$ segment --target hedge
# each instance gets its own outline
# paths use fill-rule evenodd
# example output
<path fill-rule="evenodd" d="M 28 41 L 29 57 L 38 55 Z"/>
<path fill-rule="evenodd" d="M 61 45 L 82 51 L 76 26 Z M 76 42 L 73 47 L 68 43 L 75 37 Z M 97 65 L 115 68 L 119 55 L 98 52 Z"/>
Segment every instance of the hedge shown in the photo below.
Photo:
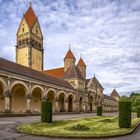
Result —
<path fill-rule="evenodd" d="M 97 116 L 102 116 L 102 106 L 97 106 Z"/>
<path fill-rule="evenodd" d="M 137 118 L 140 118 L 140 108 L 137 108 Z"/>
<path fill-rule="evenodd" d="M 131 126 L 131 102 L 129 101 L 120 101 L 119 104 L 119 127 L 122 128 L 130 128 Z"/>
<path fill-rule="evenodd" d="M 41 122 L 51 123 L 52 121 L 52 102 L 48 100 L 42 102 L 41 111 Z"/>

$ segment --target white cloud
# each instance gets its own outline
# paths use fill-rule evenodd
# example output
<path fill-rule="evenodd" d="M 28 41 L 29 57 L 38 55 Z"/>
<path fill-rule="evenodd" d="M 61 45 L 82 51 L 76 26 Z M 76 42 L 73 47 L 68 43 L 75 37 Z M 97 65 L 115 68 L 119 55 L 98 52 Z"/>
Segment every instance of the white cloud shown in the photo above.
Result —
<path fill-rule="evenodd" d="M 44 37 L 45 58 L 44 59 L 45 64 L 45 68 L 51 68 L 61 66 L 63 66 L 63 59 L 68 49 L 68 45 L 71 44 L 71 47 L 78 60 L 81 53 L 87 65 L 87 76 L 91 78 L 95 72 L 97 77 L 103 85 L 106 93 L 111 92 L 112 88 L 116 87 L 119 92 L 124 94 L 132 91 L 136 91 L 140 90 L 140 85 L 139 87 L 140 79 L 139 69 L 140 59 L 139 55 L 140 53 L 140 17 L 139 19 L 140 11 L 140 4 L 139 0 L 134 0 L 133 2 L 129 0 L 122 1 L 114 0 L 64 0 L 61 1 L 57 0 L 49 0 L 45 1 L 37 0 L 32 0 L 32 4 L 35 11 L 38 16 L 43 33 Z M 0 56 L 9 59 L 14 60 L 15 56 L 15 50 L 14 46 L 16 43 L 16 32 L 23 14 L 28 7 L 30 1 L 20 0 L 7 1 L 9 2 L 0 1 L 0 42 L 1 46 Z"/>

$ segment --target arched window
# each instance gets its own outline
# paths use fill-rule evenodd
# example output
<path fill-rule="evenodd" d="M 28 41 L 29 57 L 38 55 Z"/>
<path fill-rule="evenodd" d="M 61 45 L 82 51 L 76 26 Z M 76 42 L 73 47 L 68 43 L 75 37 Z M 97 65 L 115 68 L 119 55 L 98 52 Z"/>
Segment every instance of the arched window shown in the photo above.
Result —
<path fill-rule="evenodd" d="M 22 32 L 24 32 L 24 26 L 22 29 Z"/>
<path fill-rule="evenodd" d="M 26 38 L 26 44 L 29 45 L 29 40 L 30 39 Z"/>
<path fill-rule="evenodd" d="M 36 29 L 36 33 L 38 36 L 38 29 Z"/>
<path fill-rule="evenodd" d="M 21 40 L 19 40 L 19 45 L 21 45 Z"/>

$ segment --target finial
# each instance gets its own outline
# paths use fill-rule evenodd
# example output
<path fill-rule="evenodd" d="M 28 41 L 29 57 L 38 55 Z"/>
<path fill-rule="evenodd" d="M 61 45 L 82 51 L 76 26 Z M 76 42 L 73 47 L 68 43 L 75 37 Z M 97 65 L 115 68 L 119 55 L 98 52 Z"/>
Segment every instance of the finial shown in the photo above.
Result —
<path fill-rule="evenodd" d="M 69 50 L 71 49 L 70 45 L 71 46 L 69 43 Z"/>
<path fill-rule="evenodd" d="M 29 2 L 29 5 L 32 6 L 32 2 Z"/>
<path fill-rule="evenodd" d="M 95 74 L 94 72 L 94 76 L 95 78 Z"/>

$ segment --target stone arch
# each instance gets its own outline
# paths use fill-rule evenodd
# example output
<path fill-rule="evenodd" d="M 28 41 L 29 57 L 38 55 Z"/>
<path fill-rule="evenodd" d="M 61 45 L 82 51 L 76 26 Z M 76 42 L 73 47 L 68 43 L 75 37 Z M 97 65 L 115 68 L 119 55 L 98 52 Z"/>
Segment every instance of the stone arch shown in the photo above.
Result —
<path fill-rule="evenodd" d="M 58 102 L 58 108 L 59 112 L 64 112 L 65 111 L 65 107 L 66 93 L 62 91 L 60 93 L 59 91 Z"/>
<path fill-rule="evenodd" d="M 55 93 L 56 95 L 56 90 L 52 88 L 50 88 L 47 90 L 47 94 L 51 91 Z"/>
<path fill-rule="evenodd" d="M 20 84 L 18 85 L 23 85 L 24 88 L 27 96 L 28 92 L 29 94 L 29 89 L 26 83 L 21 81 L 15 81 L 11 84 L 11 88 L 12 90 L 14 86 Z"/>
<path fill-rule="evenodd" d="M 16 81 L 11 87 L 12 87 L 11 90 L 11 96 L 10 103 L 11 111 L 14 112 L 19 113 L 19 112 L 21 113 L 26 112 L 27 108 L 27 97 L 26 97 L 28 89 L 27 88 L 25 84 L 21 84 L 22 82 L 17 83 Z"/>
<path fill-rule="evenodd" d="M 73 104 L 74 98 L 73 94 L 69 94 L 68 99 L 68 111 L 71 112 L 73 111 Z"/>
<path fill-rule="evenodd" d="M 5 86 L 3 81 L 2 83 L 0 79 L 0 113 L 3 113 L 5 109 L 5 97 L 4 94 L 5 96 L 4 91 Z"/>
<path fill-rule="evenodd" d="M 31 96 L 32 94 L 31 98 L 30 107 L 31 111 L 37 113 L 41 112 L 41 105 L 43 97 L 43 92 L 42 88 L 39 87 L 41 86 L 34 86 L 32 89 Z"/>
<path fill-rule="evenodd" d="M 47 99 L 49 99 L 52 103 L 52 108 L 54 113 L 55 109 L 55 101 L 56 93 L 55 89 L 52 89 L 52 88 L 48 90 L 47 93 L 47 97 L 46 95 Z"/>
<path fill-rule="evenodd" d="M 31 92 L 32 94 L 33 90 L 38 89 L 40 90 L 42 95 L 41 94 L 42 97 L 42 99 L 45 93 L 44 92 L 44 88 L 42 86 L 38 85 L 34 85 L 32 88 Z"/>
<path fill-rule="evenodd" d="M 0 76 L 0 82 L 3 87 L 4 91 L 5 91 L 7 86 L 6 81 L 2 78 Z"/>

